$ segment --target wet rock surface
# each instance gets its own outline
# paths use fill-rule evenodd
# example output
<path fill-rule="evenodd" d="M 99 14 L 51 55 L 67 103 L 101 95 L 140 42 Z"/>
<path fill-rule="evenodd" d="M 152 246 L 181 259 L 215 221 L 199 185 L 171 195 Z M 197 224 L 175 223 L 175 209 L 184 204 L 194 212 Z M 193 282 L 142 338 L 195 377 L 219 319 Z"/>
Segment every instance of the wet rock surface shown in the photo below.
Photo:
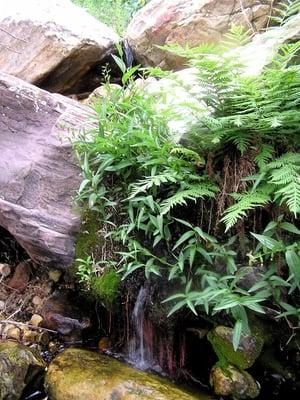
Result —
<path fill-rule="evenodd" d="M 0 62 L 0 69 L 5 72 L 37 85 L 52 92 L 67 93 L 76 93 L 85 76 L 89 76 L 92 69 L 111 52 L 114 45 L 119 41 L 119 37 L 113 30 L 90 15 L 82 8 L 76 6 L 69 0 L 55 0 L 50 2 L 37 0 L 28 0 L 24 1 L 12 0 L 8 2 L 4 0 L 0 0 L 1 15 L 0 20 L 0 41 L 1 45 Z"/>
<path fill-rule="evenodd" d="M 199 396 L 188 393 L 165 380 L 141 371 L 136 370 L 116 360 L 90 351 L 77 349 L 68 349 L 57 357 L 50 365 L 47 373 L 45 386 L 48 394 L 52 400 L 113 400 L 154 400 L 208 400 L 207 396 Z"/>
<path fill-rule="evenodd" d="M 259 386 L 250 374 L 245 371 L 241 371 L 232 365 L 228 365 L 230 366 L 224 367 L 216 366 L 212 369 L 210 377 L 210 382 L 216 394 L 222 396 L 233 396 L 234 399 L 241 399 L 256 398 L 259 394 Z"/>
<path fill-rule="evenodd" d="M 42 374 L 46 365 L 39 355 L 27 347 L 8 341 L 1 342 L 0 340 L 0 399 L 19 400 L 26 386 L 32 384 L 37 379 L 38 375 Z"/>
<path fill-rule="evenodd" d="M 4 73 L 0 71 L 0 149 L 1 153 L 0 166 L 1 170 L 7 172 L 0 175 L 0 226 L 8 230 L 26 251 L 30 258 L 38 264 L 63 269 L 73 263 L 75 237 L 80 225 L 79 217 L 74 210 L 74 197 L 80 183 L 80 169 L 73 154 L 70 138 L 74 131 L 78 131 L 91 126 L 92 109 L 59 95 L 51 94 Z"/>

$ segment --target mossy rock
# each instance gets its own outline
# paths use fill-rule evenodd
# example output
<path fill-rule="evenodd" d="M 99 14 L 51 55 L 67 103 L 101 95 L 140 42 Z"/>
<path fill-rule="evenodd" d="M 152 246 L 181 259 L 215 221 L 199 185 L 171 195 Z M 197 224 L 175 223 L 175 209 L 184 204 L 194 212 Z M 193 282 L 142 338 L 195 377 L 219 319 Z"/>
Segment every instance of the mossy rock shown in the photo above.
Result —
<path fill-rule="evenodd" d="M 258 335 L 242 335 L 238 349 L 235 351 L 232 344 L 233 334 L 233 329 L 225 326 L 219 326 L 208 333 L 208 338 L 214 350 L 219 359 L 220 365 L 226 366 L 226 364 L 232 364 L 242 370 L 251 367 L 260 354 L 263 346 L 263 339 Z"/>
<path fill-rule="evenodd" d="M 229 365 L 226 367 L 222 367 L 217 364 L 213 368 L 210 375 L 210 383 L 213 388 L 215 393 L 220 396 L 231 396 L 235 399 L 243 399 L 256 398 L 259 394 L 259 387 L 255 380 L 248 372 L 238 370 L 234 365 Z"/>
<path fill-rule="evenodd" d="M 80 349 L 68 349 L 58 356 L 50 365 L 46 377 L 45 386 L 50 399 L 53 400 L 155 400 L 208 400 L 207 396 L 199 396 L 191 394 L 177 387 L 166 380 L 142 371 L 136 370 L 121 362 L 98 353 Z"/>
<path fill-rule="evenodd" d="M 39 355 L 29 348 L 13 342 L 5 341 L 0 343 L 0 400 L 4 399 L 15 400 L 20 399 L 20 398 L 25 387 L 35 380 L 38 374 L 43 373 L 46 366 L 44 362 Z"/>

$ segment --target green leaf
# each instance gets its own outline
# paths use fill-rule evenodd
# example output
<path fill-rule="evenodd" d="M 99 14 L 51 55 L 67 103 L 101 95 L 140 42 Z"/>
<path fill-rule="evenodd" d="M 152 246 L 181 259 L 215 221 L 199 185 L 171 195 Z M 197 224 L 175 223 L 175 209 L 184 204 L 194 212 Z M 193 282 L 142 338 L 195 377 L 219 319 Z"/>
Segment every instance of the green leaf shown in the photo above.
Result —
<path fill-rule="evenodd" d="M 174 247 L 173 246 L 173 250 L 174 250 L 184 243 L 186 241 L 193 237 L 195 235 L 194 231 L 188 231 L 184 233 L 176 243 Z"/>
<path fill-rule="evenodd" d="M 114 55 L 112 55 L 113 58 L 116 63 L 120 69 L 123 74 L 125 74 L 126 70 L 126 66 L 122 59 Z"/>
<path fill-rule="evenodd" d="M 291 274 L 292 273 L 293 274 L 298 283 L 300 283 L 300 258 L 294 250 L 287 250 L 285 254 L 286 261 L 288 265 Z"/>
<path fill-rule="evenodd" d="M 271 250 L 280 249 L 282 248 L 282 243 L 265 235 L 256 234 L 251 232 L 251 235 L 255 237 L 261 244 Z"/>
<path fill-rule="evenodd" d="M 243 325 L 241 320 L 237 320 L 235 323 L 233 333 L 233 338 L 232 340 L 234 351 L 238 351 L 237 350 L 239 346 L 240 341 L 242 332 L 242 325 Z"/>
<path fill-rule="evenodd" d="M 284 222 L 280 224 L 280 228 L 285 230 L 291 233 L 293 233 L 299 235 L 300 235 L 300 231 L 296 226 L 292 224 L 287 222 Z"/>
<path fill-rule="evenodd" d="M 130 78 L 140 67 L 140 65 L 136 65 L 138 66 L 135 66 L 127 70 L 122 77 L 122 84 L 124 85 Z M 125 67 L 126 69 L 126 66 Z"/>

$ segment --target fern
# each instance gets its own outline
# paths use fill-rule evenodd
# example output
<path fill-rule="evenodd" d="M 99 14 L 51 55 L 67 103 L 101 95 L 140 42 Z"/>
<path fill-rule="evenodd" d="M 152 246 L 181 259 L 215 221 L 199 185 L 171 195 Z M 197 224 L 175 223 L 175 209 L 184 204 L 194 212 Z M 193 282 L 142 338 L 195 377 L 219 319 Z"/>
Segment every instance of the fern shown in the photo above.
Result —
<path fill-rule="evenodd" d="M 205 164 L 205 160 L 196 152 L 190 149 L 189 149 L 182 146 L 181 147 L 177 147 L 172 149 L 170 153 L 173 155 L 180 155 L 189 160 L 193 161 L 198 165 L 200 165 Z"/>
<path fill-rule="evenodd" d="M 273 8 L 273 14 L 276 14 L 271 17 L 271 19 L 281 26 L 288 22 L 292 16 L 300 12 L 300 0 L 284 0 L 286 1 L 282 1 L 276 6 L 278 7 Z"/>
<path fill-rule="evenodd" d="M 260 170 L 263 170 L 271 160 L 273 157 L 274 152 L 274 148 L 272 145 L 268 144 L 263 144 L 261 147 L 260 151 L 254 159 L 256 163 Z"/>
<path fill-rule="evenodd" d="M 196 201 L 197 198 L 210 197 L 214 197 L 218 189 L 215 185 L 207 183 L 208 184 L 193 185 L 188 189 L 176 192 L 174 195 L 162 202 L 161 207 L 161 214 L 163 215 L 170 211 L 174 207 L 180 205 L 187 205 L 187 200 L 191 200 Z"/>
<path fill-rule="evenodd" d="M 270 176 L 270 182 L 274 184 L 278 188 L 275 192 L 275 199 L 280 199 L 280 204 L 285 203 L 288 207 L 291 212 L 296 216 L 300 211 L 300 154 L 294 153 L 287 153 L 270 163 L 267 168 L 269 172 Z"/>
<path fill-rule="evenodd" d="M 260 207 L 266 204 L 271 201 L 270 192 L 270 187 L 266 186 L 262 189 L 243 193 L 236 194 L 232 194 L 232 198 L 239 201 L 225 210 L 224 215 L 221 221 L 225 223 L 227 232 L 240 218 L 246 217 L 248 211 L 253 209 L 256 207 Z"/>
<path fill-rule="evenodd" d="M 174 183 L 180 181 L 178 174 L 174 171 L 169 170 L 171 171 L 165 171 L 164 173 L 151 176 L 149 176 L 131 185 L 131 191 L 130 195 L 127 199 L 132 199 L 137 196 L 137 194 L 141 193 L 146 191 L 154 186 L 155 186 L 159 187 L 161 184 L 169 182 Z"/>

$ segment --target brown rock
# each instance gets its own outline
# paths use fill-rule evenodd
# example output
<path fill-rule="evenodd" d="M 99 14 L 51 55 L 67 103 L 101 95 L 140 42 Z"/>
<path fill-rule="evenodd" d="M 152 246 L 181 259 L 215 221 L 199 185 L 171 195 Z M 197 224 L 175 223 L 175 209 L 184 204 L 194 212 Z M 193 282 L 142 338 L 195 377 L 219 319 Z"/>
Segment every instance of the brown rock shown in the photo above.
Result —
<path fill-rule="evenodd" d="M 25 290 L 30 280 L 31 270 L 30 264 L 27 262 L 22 262 L 17 265 L 17 266 L 14 273 L 12 278 L 9 281 L 7 285 L 12 289 L 22 292 Z"/>
<path fill-rule="evenodd" d="M 41 311 L 43 318 L 42 327 L 56 331 L 62 335 L 65 341 L 74 342 L 81 340 L 81 334 L 82 330 L 90 326 L 90 320 L 79 308 L 74 305 L 74 300 L 71 292 L 70 294 L 67 290 L 54 292 L 52 296 L 48 298 L 46 302 L 45 302 Z"/>
<path fill-rule="evenodd" d="M 248 28 L 250 23 L 257 31 L 266 25 L 271 6 L 269 0 L 243 0 L 243 11 L 239 1 L 234 0 L 153 0 L 135 15 L 126 32 L 126 38 L 133 51 L 138 62 L 147 66 L 160 66 L 165 69 L 180 69 L 184 67 L 186 60 L 158 48 L 157 46 L 177 44 L 184 46 L 194 47 L 204 43 L 219 42 L 232 24 L 243 25 Z"/>
<path fill-rule="evenodd" d="M 111 52 L 114 45 L 119 41 L 119 37 L 113 30 L 90 15 L 82 8 L 76 6 L 69 0 L 44 1 L 38 0 L 28 0 L 24 1 L 14 0 L 0 0 L 0 41 L 1 45 L 0 60 L 0 70 L 15 76 L 53 92 L 66 93 L 75 93 L 83 78 L 91 69 Z"/>
<path fill-rule="evenodd" d="M 259 387 L 257 383 L 251 375 L 245 371 L 240 371 L 235 367 L 229 364 L 226 368 L 222 368 L 217 365 L 213 367 L 210 376 L 210 383 L 213 388 L 215 393 L 220 396 L 233 396 L 234 399 L 241 399 L 256 398 L 259 394 Z"/>
<path fill-rule="evenodd" d="M 73 155 L 70 139 L 72 132 L 88 127 L 92 114 L 92 110 L 75 101 L 44 91 L 0 71 L 0 150 L 1 154 L 0 163 L 0 169 L 6 173 L 0 175 L 0 225 L 9 231 L 22 246 L 34 262 L 58 268 L 65 268 L 72 264 L 74 259 L 74 247 L 75 235 L 79 228 L 79 219 L 74 210 L 74 196 L 80 184 L 80 170 Z"/>

